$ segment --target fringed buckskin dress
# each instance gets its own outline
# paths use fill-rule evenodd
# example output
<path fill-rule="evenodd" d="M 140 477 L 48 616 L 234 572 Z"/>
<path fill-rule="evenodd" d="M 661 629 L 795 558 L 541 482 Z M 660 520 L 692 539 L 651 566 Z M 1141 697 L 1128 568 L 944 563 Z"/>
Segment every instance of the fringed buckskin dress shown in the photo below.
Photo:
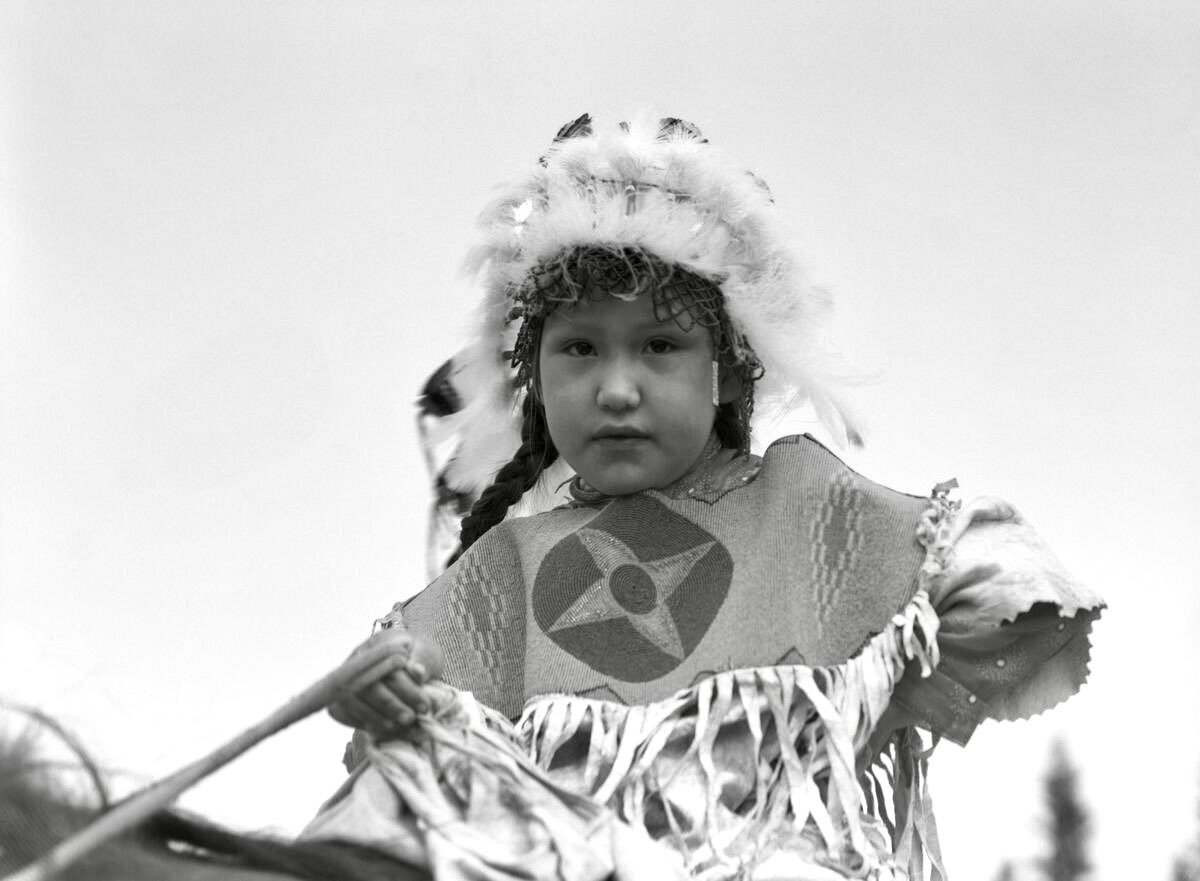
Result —
<path fill-rule="evenodd" d="M 928 498 L 897 493 L 861 477 L 808 435 L 777 440 L 760 458 L 717 449 L 673 487 L 610 499 L 578 488 L 570 506 L 494 527 L 437 581 L 385 619 L 433 638 L 446 652 L 446 697 L 408 739 L 367 744 L 357 769 L 304 833 L 309 836 L 353 838 L 430 867 L 438 879 L 599 878 L 808 879 L 944 877 L 924 778 L 932 734 L 964 745 L 983 718 L 1025 719 L 1071 696 L 1086 679 L 1091 625 L 1103 606 L 1099 598 L 1073 580 L 1014 508 L 998 499 L 953 503 L 942 485 Z"/>

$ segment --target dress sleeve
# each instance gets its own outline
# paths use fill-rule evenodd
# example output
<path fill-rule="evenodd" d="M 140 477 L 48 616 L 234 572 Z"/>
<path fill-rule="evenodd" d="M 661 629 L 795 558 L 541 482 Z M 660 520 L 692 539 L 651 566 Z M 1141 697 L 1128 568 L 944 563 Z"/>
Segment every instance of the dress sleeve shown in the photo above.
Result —
<path fill-rule="evenodd" d="M 939 528 L 939 554 L 931 552 L 925 575 L 930 601 L 940 620 L 937 639 L 941 660 L 931 675 L 922 678 L 920 669 L 908 669 L 893 692 L 893 701 L 921 726 L 963 745 L 984 718 L 1011 720 L 1029 718 L 1065 700 L 1079 689 L 1088 675 L 1091 625 L 1104 606 L 1099 597 L 1072 577 L 1015 508 L 1002 500 L 984 497 L 949 513 Z"/>

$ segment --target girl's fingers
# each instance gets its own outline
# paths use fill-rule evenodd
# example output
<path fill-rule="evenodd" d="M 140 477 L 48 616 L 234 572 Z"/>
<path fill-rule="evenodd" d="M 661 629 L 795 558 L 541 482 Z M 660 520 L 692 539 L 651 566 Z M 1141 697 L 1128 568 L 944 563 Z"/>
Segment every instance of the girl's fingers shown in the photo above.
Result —
<path fill-rule="evenodd" d="M 426 665 L 419 660 L 415 659 L 409 659 L 404 666 L 404 670 L 415 683 L 419 685 L 425 684 L 432 678 L 429 674 Z"/>
<path fill-rule="evenodd" d="M 344 689 L 344 693 L 359 693 L 373 684 L 382 680 L 392 672 L 404 669 L 409 660 L 405 655 L 393 654 L 385 657 L 381 660 L 365 670 L 353 679 Z"/>
<path fill-rule="evenodd" d="M 354 719 L 347 713 L 345 705 L 342 701 L 338 701 L 329 705 L 327 709 L 328 714 L 338 723 L 352 727 L 358 727 L 357 720 Z"/>
<path fill-rule="evenodd" d="M 330 706 L 329 712 L 337 721 L 355 728 L 373 729 L 379 726 L 380 722 L 379 714 L 375 710 L 353 695 L 349 695 Z"/>
<path fill-rule="evenodd" d="M 393 711 L 380 711 L 381 704 L 376 700 L 368 701 L 360 695 L 351 695 L 329 708 L 332 716 L 346 724 L 377 734 L 393 735 L 412 722 L 407 720 L 415 719 L 410 710 L 403 708 Z"/>
<path fill-rule="evenodd" d="M 401 671 L 395 671 L 390 673 L 381 680 L 381 684 L 385 687 L 396 700 L 417 713 L 426 713 L 429 709 L 429 701 L 422 687 L 407 672 Z"/>
<path fill-rule="evenodd" d="M 423 687 L 429 673 L 426 664 L 412 657 L 413 639 L 405 632 L 385 631 L 372 637 L 367 644 L 376 645 L 381 642 L 392 642 L 396 650 L 362 672 L 343 689 L 338 698 L 330 707 L 330 715 L 341 723 L 366 729 L 375 733 L 391 733 L 415 723 L 417 714 L 428 712 L 431 702 Z M 437 656 L 426 652 L 435 661 Z"/>
<path fill-rule="evenodd" d="M 390 724 L 411 725 L 415 720 L 415 712 L 406 701 L 397 696 L 389 685 L 379 682 L 357 692 L 356 698 L 373 712 L 378 721 Z"/>

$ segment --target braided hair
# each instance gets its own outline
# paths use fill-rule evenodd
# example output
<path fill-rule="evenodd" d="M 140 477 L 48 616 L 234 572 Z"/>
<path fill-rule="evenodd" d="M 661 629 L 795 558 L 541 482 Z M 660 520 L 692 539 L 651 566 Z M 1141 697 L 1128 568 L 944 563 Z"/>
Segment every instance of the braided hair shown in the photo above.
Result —
<path fill-rule="evenodd" d="M 459 556 L 494 526 L 503 520 L 509 508 L 520 500 L 524 493 L 532 488 L 543 471 L 557 460 L 558 454 L 549 433 L 544 408 L 531 391 L 527 391 L 522 406 L 521 444 L 511 460 L 501 468 L 493 482 L 481 495 L 461 522 L 460 547 L 451 562 Z"/>

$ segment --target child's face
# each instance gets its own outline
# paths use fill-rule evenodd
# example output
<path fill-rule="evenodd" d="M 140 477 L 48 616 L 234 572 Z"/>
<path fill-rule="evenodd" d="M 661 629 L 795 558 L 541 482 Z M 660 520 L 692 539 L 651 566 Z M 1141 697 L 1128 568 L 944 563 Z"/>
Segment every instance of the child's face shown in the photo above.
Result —
<path fill-rule="evenodd" d="M 609 495 L 621 495 L 668 485 L 684 475 L 701 456 L 716 418 L 711 393 L 713 349 L 709 331 L 697 325 L 684 332 L 674 321 L 657 321 L 649 294 L 630 302 L 604 296 L 554 311 L 544 323 L 539 354 L 539 377 L 550 434 L 559 453 L 588 484 Z"/>

